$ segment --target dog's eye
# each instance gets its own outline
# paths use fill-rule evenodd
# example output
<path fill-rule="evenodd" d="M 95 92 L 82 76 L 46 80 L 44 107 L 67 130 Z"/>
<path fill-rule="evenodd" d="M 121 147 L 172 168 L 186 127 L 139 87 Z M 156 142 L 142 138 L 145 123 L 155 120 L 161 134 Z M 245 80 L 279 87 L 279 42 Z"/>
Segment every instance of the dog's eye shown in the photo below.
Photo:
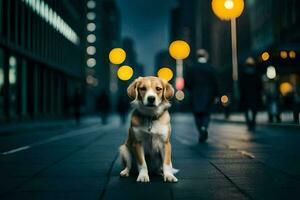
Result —
<path fill-rule="evenodd" d="M 156 87 L 156 88 L 157 91 L 161 91 L 163 89 L 159 87 Z"/>
<path fill-rule="evenodd" d="M 141 87 L 140 90 L 142 91 L 146 91 L 146 87 Z"/>

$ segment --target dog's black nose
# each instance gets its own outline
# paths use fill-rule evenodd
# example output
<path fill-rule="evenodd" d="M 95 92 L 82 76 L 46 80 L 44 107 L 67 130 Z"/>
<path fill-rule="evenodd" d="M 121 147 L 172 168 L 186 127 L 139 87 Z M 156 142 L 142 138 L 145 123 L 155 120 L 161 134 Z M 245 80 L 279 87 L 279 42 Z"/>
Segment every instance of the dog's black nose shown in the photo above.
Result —
<path fill-rule="evenodd" d="M 153 104 L 155 100 L 155 97 L 153 96 L 149 96 L 147 99 L 148 103 Z"/>

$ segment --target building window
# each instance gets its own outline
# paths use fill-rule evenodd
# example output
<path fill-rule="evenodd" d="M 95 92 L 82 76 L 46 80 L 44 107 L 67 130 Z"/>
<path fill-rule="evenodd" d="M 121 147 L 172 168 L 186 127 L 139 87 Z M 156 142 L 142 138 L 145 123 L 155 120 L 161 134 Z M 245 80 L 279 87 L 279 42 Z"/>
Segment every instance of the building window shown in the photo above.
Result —
<path fill-rule="evenodd" d="M 4 57 L 2 49 L 0 49 L 0 118 L 2 121 L 1 117 L 4 116 L 4 109 L 3 111 L 4 105 Z"/>
<path fill-rule="evenodd" d="M 10 113 L 13 118 L 15 118 L 17 114 L 17 60 L 15 56 L 10 56 L 9 59 L 9 69 L 8 74 L 9 72 L 8 80 L 9 78 L 9 88 L 10 92 L 9 93 L 10 109 Z"/>

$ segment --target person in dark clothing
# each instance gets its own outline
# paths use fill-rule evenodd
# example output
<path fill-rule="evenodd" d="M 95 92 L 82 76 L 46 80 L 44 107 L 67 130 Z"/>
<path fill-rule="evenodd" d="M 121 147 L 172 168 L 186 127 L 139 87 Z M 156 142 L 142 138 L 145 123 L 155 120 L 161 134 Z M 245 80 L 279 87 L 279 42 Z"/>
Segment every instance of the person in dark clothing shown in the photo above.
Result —
<path fill-rule="evenodd" d="M 129 103 L 127 99 L 127 97 L 125 97 L 125 95 L 120 94 L 118 99 L 117 106 L 117 110 L 119 114 L 121 121 L 122 124 L 125 124 L 126 120 L 126 115 L 128 111 L 129 107 Z"/>
<path fill-rule="evenodd" d="M 99 108 L 102 124 L 107 124 L 107 120 L 109 112 L 110 106 L 110 102 L 109 97 L 104 89 L 100 94 L 99 98 L 98 99 L 98 110 Z"/>
<path fill-rule="evenodd" d="M 247 126 L 250 131 L 254 130 L 256 125 L 256 117 L 261 101 L 262 93 L 261 95 L 262 88 L 262 84 L 261 79 L 257 71 L 254 59 L 252 58 L 248 58 L 243 69 L 242 74 L 240 80 L 240 93 L 241 97 L 240 102 L 243 110 L 244 110 Z"/>
<path fill-rule="evenodd" d="M 208 131 L 207 131 L 210 121 L 210 117 L 211 107 L 217 94 L 217 83 L 215 78 L 213 66 L 207 63 L 209 56 L 205 50 L 202 49 L 197 51 L 197 63 L 187 68 L 185 81 L 186 83 L 186 87 L 190 93 L 190 97 L 192 109 L 194 116 L 197 128 L 199 132 L 199 142 L 205 142 L 208 137 Z"/>
<path fill-rule="evenodd" d="M 74 111 L 74 117 L 76 121 L 77 126 L 78 125 L 80 124 L 81 112 L 81 107 L 83 100 L 82 92 L 79 86 L 77 89 L 76 87 L 75 93 L 72 99 L 73 103 Z"/>

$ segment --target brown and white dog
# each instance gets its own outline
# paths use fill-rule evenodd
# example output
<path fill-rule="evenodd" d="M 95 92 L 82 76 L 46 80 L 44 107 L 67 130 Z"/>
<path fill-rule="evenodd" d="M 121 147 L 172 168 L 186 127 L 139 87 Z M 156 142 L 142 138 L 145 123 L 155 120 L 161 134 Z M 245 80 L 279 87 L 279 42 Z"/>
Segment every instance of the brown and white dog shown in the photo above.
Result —
<path fill-rule="evenodd" d="M 150 76 L 148 77 L 140 77 L 136 79 L 130 85 L 127 90 L 128 95 L 133 99 L 132 104 L 134 108 L 131 118 L 131 120 L 128 137 L 125 143 L 119 147 L 119 151 L 121 159 L 124 165 L 124 169 L 120 172 L 120 176 L 124 177 L 128 177 L 129 173 L 132 168 L 133 163 L 137 163 L 138 175 L 137 182 L 149 182 L 149 169 L 151 166 L 155 166 L 163 172 L 164 181 L 171 182 L 176 182 L 179 180 L 173 175 L 179 170 L 173 169 L 171 158 L 171 148 L 170 139 L 171 131 L 170 116 L 168 110 L 167 110 L 170 106 L 169 100 L 174 96 L 174 90 L 172 85 L 157 77 Z"/>

